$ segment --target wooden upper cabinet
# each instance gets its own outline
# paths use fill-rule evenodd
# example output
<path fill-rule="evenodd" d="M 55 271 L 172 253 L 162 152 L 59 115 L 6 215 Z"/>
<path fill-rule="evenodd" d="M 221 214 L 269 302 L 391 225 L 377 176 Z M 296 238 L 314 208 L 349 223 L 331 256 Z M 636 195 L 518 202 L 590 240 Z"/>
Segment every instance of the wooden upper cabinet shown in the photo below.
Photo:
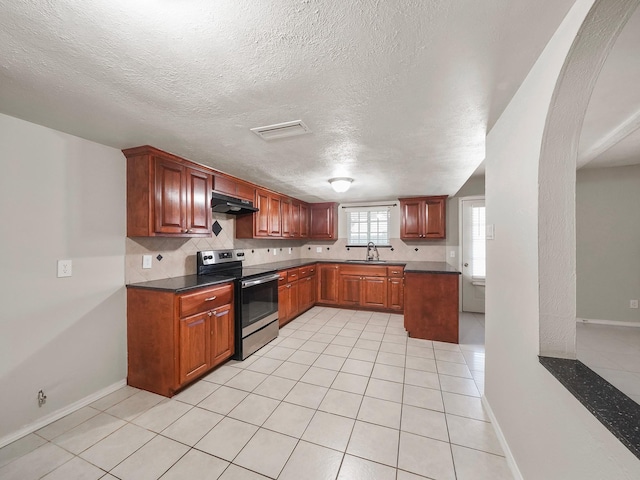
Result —
<path fill-rule="evenodd" d="M 300 230 L 299 237 L 302 238 L 309 238 L 309 208 L 307 204 L 301 203 L 299 207 L 299 232 Z"/>
<path fill-rule="evenodd" d="M 438 196 L 407 198 L 399 198 L 401 210 L 401 227 L 400 238 L 404 240 L 425 239 L 442 239 L 446 238 L 446 207 L 447 196 Z"/>
<path fill-rule="evenodd" d="M 317 203 L 309 204 L 309 238 L 316 239 L 337 239 L 338 233 L 338 204 L 332 202 L 328 203 Z"/>
<path fill-rule="evenodd" d="M 255 237 L 268 237 L 270 229 L 269 218 L 270 197 L 267 191 L 260 190 L 256 190 L 255 199 L 256 203 L 255 206 L 260 210 L 251 216 L 245 216 L 241 218 L 237 218 L 236 223 L 237 227 L 241 223 L 247 223 L 256 225 L 253 234 Z M 238 232 L 239 234 L 239 228 L 237 228 Z"/>
<path fill-rule="evenodd" d="M 292 237 L 292 205 L 290 200 L 284 197 L 281 202 L 281 236 L 287 238 Z"/>
<path fill-rule="evenodd" d="M 215 174 L 213 182 L 213 190 L 219 193 L 254 202 L 255 188 L 243 181 L 228 176 L 223 174 Z"/>
<path fill-rule="evenodd" d="M 211 174 L 197 165 L 149 146 L 123 150 L 127 160 L 127 236 L 167 236 L 200 237 L 211 236 L 211 211 L 210 202 L 212 185 Z"/>
<path fill-rule="evenodd" d="M 276 237 L 282 237 L 282 230 L 281 197 L 278 195 L 270 195 L 269 198 L 268 227 L 269 225 L 269 236 Z"/>

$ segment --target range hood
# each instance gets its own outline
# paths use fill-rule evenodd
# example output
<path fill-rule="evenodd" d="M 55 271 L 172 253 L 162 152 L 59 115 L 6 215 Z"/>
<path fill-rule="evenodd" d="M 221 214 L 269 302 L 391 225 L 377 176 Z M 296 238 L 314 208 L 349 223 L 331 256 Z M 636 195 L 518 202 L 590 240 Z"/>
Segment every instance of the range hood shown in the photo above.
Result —
<path fill-rule="evenodd" d="M 211 208 L 213 212 L 223 213 L 235 215 L 250 214 L 259 210 L 253 206 L 253 202 L 221 194 L 216 192 L 212 192 Z"/>

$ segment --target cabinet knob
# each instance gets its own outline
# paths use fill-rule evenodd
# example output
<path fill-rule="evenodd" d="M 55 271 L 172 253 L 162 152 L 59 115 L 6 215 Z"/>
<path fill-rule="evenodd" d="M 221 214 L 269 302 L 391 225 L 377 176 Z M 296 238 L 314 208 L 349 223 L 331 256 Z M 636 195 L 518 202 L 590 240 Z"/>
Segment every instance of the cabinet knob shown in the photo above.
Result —
<path fill-rule="evenodd" d="M 210 310 L 208 313 L 209 318 L 210 317 L 212 316 L 212 312 Z"/>
<path fill-rule="evenodd" d="M 288 283 L 287 288 L 291 288 L 291 284 L 289 284 Z"/>

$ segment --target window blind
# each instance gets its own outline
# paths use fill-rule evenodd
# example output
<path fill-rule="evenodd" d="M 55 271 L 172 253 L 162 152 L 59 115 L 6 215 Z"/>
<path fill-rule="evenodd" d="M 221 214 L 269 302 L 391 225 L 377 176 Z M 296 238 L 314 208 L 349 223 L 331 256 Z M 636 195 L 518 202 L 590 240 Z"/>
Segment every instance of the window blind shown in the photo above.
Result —
<path fill-rule="evenodd" d="M 389 245 L 389 228 L 390 210 L 386 208 L 375 210 L 354 210 L 347 212 L 348 230 L 348 245 L 367 245 L 370 241 L 378 245 Z"/>

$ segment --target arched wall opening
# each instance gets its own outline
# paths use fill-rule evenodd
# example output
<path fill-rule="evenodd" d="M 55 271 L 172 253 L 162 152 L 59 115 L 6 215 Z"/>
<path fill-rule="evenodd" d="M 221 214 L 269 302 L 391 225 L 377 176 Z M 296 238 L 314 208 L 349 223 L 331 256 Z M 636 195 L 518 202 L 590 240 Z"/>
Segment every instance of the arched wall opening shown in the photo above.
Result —
<path fill-rule="evenodd" d="M 544 132 L 539 162 L 538 225 L 539 283 L 539 331 L 540 355 L 554 357 L 576 359 L 576 283 L 575 192 L 577 155 L 582 125 L 592 92 L 606 58 L 622 29 L 639 4 L 639 0 L 598 0 L 594 4 L 581 27 L 568 54 L 552 97 Z"/>

